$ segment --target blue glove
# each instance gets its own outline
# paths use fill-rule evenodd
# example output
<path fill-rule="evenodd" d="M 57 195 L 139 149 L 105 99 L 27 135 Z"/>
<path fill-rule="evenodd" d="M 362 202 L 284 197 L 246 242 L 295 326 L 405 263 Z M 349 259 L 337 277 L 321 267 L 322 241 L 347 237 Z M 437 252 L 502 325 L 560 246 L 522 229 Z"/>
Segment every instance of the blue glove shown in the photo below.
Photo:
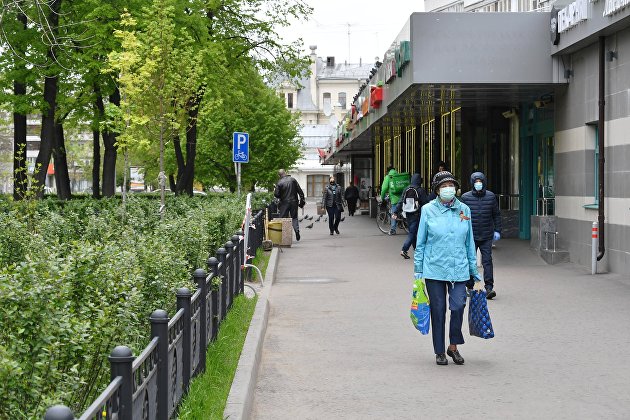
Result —
<path fill-rule="evenodd" d="M 495 231 L 493 237 L 493 241 L 498 241 L 501 237 L 500 233 Z"/>
<path fill-rule="evenodd" d="M 417 280 L 421 279 L 422 277 L 422 273 L 414 273 L 414 279 Z"/>

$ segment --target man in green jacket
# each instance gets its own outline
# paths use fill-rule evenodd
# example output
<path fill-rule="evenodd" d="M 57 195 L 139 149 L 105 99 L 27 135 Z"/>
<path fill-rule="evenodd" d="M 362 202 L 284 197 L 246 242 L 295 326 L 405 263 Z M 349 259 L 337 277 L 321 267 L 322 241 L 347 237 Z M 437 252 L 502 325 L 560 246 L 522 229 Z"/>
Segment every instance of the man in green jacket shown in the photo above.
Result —
<path fill-rule="evenodd" d="M 381 185 L 381 200 L 384 200 L 386 195 L 388 192 L 391 204 L 391 210 L 393 211 L 394 208 L 399 201 L 401 192 L 390 191 L 390 179 L 398 173 L 391 165 L 388 169 L 388 174 L 385 176 Z M 389 235 L 395 235 L 396 233 L 397 221 L 393 218 L 391 218 L 391 225 Z"/>

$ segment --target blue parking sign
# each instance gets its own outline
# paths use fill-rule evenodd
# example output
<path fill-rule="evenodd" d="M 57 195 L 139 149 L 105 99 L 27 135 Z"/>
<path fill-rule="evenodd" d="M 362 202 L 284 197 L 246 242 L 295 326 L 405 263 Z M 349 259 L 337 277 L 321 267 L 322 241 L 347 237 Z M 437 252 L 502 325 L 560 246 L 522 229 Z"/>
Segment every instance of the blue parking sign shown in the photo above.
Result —
<path fill-rule="evenodd" d="M 233 162 L 248 163 L 249 161 L 249 133 L 235 132 L 233 134 Z"/>

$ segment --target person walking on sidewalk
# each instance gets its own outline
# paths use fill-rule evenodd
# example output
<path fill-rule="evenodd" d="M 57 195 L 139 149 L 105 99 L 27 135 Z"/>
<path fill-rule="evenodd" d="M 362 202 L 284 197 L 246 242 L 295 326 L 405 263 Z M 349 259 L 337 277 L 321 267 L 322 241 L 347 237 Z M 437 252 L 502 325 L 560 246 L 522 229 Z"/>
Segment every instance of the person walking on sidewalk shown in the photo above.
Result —
<path fill-rule="evenodd" d="M 448 365 L 447 353 L 457 365 L 464 364 L 464 359 L 459 352 L 457 346 L 464 343 L 462 328 L 464 309 L 466 302 L 466 282 L 472 277 L 477 281 L 481 281 L 477 269 L 470 208 L 455 197 L 455 193 L 460 184 L 449 171 L 440 171 L 433 177 L 432 188 L 438 197 L 422 207 L 414 256 L 414 275 L 416 279 L 424 278 L 429 298 L 433 345 L 437 365 Z M 446 294 L 450 310 L 449 345 L 445 355 Z"/>
<path fill-rule="evenodd" d="M 394 167 L 390 166 L 387 174 L 384 178 L 381 187 L 381 195 L 380 193 L 381 200 L 384 200 L 386 195 L 389 194 L 390 203 L 391 205 L 390 216 L 394 215 L 393 210 L 398 203 L 400 199 L 400 195 L 401 191 L 393 191 L 390 187 L 390 182 L 394 176 L 398 173 Z M 396 235 L 397 222 L 395 218 L 391 217 L 390 235 Z"/>
<path fill-rule="evenodd" d="M 467 205 L 471 209 L 475 247 L 481 252 L 484 277 L 484 281 L 488 299 L 493 299 L 496 295 L 494 288 L 494 283 L 492 253 L 492 247 L 493 241 L 500 240 L 502 227 L 500 212 L 497 200 L 495 194 L 491 191 L 487 190 L 487 183 L 485 175 L 481 172 L 475 172 L 470 176 L 470 181 L 472 189 L 461 196 L 461 201 Z M 469 281 L 467 286 L 470 290 L 473 286 L 473 282 Z"/>
<path fill-rule="evenodd" d="M 356 209 L 357 201 L 359 198 L 359 191 L 352 181 L 350 182 L 350 186 L 345 190 L 344 197 L 347 203 L 348 208 L 348 212 L 350 216 L 354 216 Z"/>
<path fill-rule="evenodd" d="M 279 199 L 278 211 L 280 218 L 292 217 L 292 225 L 296 235 L 296 241 L 300 240 L 300 234 L 298 216 L 298 207 L 303 208 L 305 204 L 305 196 L 297 180 L 288 175 L 284 169 L 279 169 L 278 172 L 279 180 L 274 189 L 274 196 Z"/>
<path fill-rule="evenodd" d="M 422 178 L 420 174 L 416 173 L 412 176 L 410 186 L 405 189 L 398 204 L 397 204 L 392 216 L 394 219 L 400 211 L 404 212 L 407 222 L 409 231 L 407 238 L 403 244 L 400 254 L 404 259 L 409 259 L 408 251 L 412 244 L 415 250 L 419 221 L 422 207 L 429 202 L 427 194 L 421 186 L 422 182 Z"/>
<path fill-rule="evenodd" d="M 339 234 L 338 228 L 341 216 L 341 212 L 343 211 L 343 192 L 341 187 L 335 182 L 335 178 L 331 176 L 329 180 L 329 184 L 325 187 L 322 199 L 322 207 L 326 208 L 328 214 L 328 218 L 330 234 L 336 233 Z"/>

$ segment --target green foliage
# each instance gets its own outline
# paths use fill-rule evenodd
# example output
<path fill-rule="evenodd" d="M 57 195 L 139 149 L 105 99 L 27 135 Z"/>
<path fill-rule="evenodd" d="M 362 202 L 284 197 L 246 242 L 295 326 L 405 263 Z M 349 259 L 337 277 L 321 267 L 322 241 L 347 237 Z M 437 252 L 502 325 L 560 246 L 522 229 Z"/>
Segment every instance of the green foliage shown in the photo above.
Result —
<path fill-rule="evenodd" d="M 0 200 L 0 418 L 40 418 L 48 405 L 63 402 L 79 414 L 109 382 L 108 354 L 115 345 L 128 344 L 137 355 L 147 343 L 150 331 L 148 317 L 153 310 L 162 308 L 174 314 L 176 287 L 194 288 L 190 275 L 195 268 L 205 268 L 205 260 L 239 228 L 243 215 L 244 200 L 231 196 L 211 195 L 199 198 L 170 197 L 162 221 L 158 212 L 159 203 L 153 198 L 132 196 L 128 202 L 126 223 L 122 223 L 120 200 L 116 198 L 100 200 L 85 199 L 62 202 L 52 199 L 23 203 Z M 26 205 L 34 206 L 28 217 L 23 210 Z M 260 197 L 254 201 L 260 206 Z"/>

